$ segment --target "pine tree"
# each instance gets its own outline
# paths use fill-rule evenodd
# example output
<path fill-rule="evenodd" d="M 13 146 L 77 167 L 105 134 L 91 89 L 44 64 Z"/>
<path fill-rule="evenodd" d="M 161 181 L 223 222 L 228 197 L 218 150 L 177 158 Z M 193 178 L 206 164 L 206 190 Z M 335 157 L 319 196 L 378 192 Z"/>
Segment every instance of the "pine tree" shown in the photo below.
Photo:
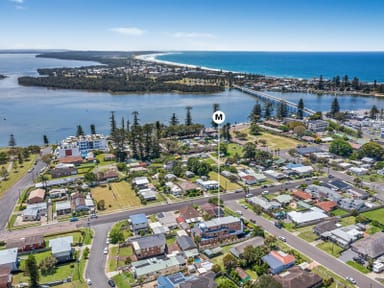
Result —
<path fill-rule="evenodd" d="M 304 115 L 304 102 L 302 98 L 300 98 L 297 106 L 297 118 L 299 119 L 303 119 Z"/>
<path fill-rule="evenodd" d="M 172 113 L 172 115 L 169 122 L 170 126 L 175 126 L 179 124 L 179 121 L 176 115 L 176 113 Z"/>
<path fill-rule="evenodd" d="M 43 135 L 43 142 L 45 146 L 48 146 L 49 145 L 49 141 L 47 135 Z"/>
<path fill-rule="evenodd" d="M 271 117 L 273 109 L 273 106 L 271 102 L 267 102 L 265 105 L 265 111 L 264 115 L 266 119 L 267 117 L 267 119 Z"/>
<path fill-rule="evenodd" d="M 340 112 L 340 108 L 337 97 L 335 97 L 331 105 L 331 108 L 330 112 L 331 116 L 333 116 L 337 113 Z"/>
<path fill-rule="evenodd" d="M 29 255 L 26 261 L 26 271 L 29 276 L 30 277 L 29 282 L 31 288 L 36 288 L 40 287 L 39 282 L 39 275 L 38 266 L 35 258 L 33 254 Z"/>
<path fill-rule="evenodd" d="M 132 157 L 136 159 L 138 159 L 139 158 L 138 149 L 140 137 L 140 127 L 138 115 L 140 114 L 136 111 L 132 112 L 132 113 L 134 117 L 133 122 L 131 129 L 131 138 L 130 136 L 131 144 Z"/>
<path fill-rule="evenodd" d="M 114 111 L 111 111 L 110 122 L 110 126 L 111 130 L 110 134 L 112 135 L 113 133 L 116 129 L 116 123 Z"/>
<path fill-rule="evenodd" d="M 281 100 L 278 104 L 276 113 L 276 117 L 280 119 L 284 118 L 288 116 L 288 108 L 287 103 L 283 100 Z"/>
<path fill-rule="evenodd" d="M 253 107 L 251 114 L 250 113 L 249 118 L 250 122 L 255 123 L 259 121 L 261 117 L 262 112 L 261 109 L 261 105 L 258 103 L 256 103 Z"/>
<path fill-rule="evenodd" d="M 192 125 L 192 119 L 191 112 L 192 108 L 191 106 L 187 106 L 186 108 L 187 112 L 186 114 L 185 125 L 189 126 Z"/>
<path fill-rule="evenodd" d="M 96 131 L 95 124 L 91 124 L 90 127 L 90 129 L 91 135 L 95 135 L 96 133 Z"/>
<path fill-rule="evenodd" d="M 379 112 L 379 111 L 376 105 L 373 105 L 370 111 L 370 117 L 371 119 L 375 119 L 377 115 Z"/>
<path fill-rule="evenodd" d="M 323 90 L 324 86 L 323 75 L 320 75 L 318 86 L 319 91 L 320 90 Z"/>
<path fill-rule="evenodd" d="M 81 125 L 77 125 L 77 129 L 76 134 L 77 137 L 85 135 L 84 134 L 84 132 Z"/>
<path fill-rule="evenodd" d="M 13 134 L 10 134 L 10 138 L 9 141 L 8 146 L 12 147 L 12 148 L 16 146 L 16 142 L 15 138 Z"/>

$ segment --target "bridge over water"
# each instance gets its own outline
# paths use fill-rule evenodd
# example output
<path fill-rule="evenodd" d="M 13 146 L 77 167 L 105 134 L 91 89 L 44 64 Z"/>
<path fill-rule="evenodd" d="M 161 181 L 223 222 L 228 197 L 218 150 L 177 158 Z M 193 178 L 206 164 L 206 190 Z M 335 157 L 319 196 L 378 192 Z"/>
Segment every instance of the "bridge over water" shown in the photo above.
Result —
<path fill-rule="evenodd" d="M 286 102 L 287 106 L 292 108 L 296 110 L 298 109 L 298 105 L 297 104 L 275 96 L 270 95 L 264 92 L 258 91 L 248 88 L 237 85 L 233 85 L 234 88 L 263 100 L 266 100 L 275 103 Z M 304 107 L 303 112 L 308 115 L 312 115 L 316 113 L 315 111 Z"/>

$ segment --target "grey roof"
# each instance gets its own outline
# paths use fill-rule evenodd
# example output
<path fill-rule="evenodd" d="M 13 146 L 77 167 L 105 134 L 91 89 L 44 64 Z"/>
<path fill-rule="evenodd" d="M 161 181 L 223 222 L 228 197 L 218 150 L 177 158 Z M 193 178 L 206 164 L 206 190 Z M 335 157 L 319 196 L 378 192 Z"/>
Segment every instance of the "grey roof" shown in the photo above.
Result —
<path fill-rule="evenodd" d="M 248 246 L 256 247 L 264 245 L 264 239 L 263 237 L 255 236 L 256 237 L 252 237 L 252 238 L 240 243 L 233 246 L 230 250 L 230 252 L 234 255 L 239 258 L 242 253 L 243 253 L 245 248 Z"/>
<path fill-rule="evenodd" d="M 378 232 L 368 237 L 355 242 L 351 245 L 354 251 L 358 252 L 358 253 L 368 257 L 374 259 L 384 254 L 384 233 L 382 232 Z"/>
<path fill-rule="evenodd" d="M 71 209 L 71 203 L 68 199 L 67 201 L 64 201 L 56 202 L 56 210 L 62 210 Z"/>
<path fill-rule="evenodd" d="M 16 248 L 12 248 L 10 249 L 0 250 L 0 265 L 13 263 L 17 262 L 18 253 L 18 249 Z"/>
<path fill-rule="evenodd" d="M 67 237 L 62 237 L 49 240 L 49 247 L 53 248 L 52 249 L 52 254 L 57 254 L 65 252 L 70 252 L 72 248 L 71 249 L 71 245 L 73 242 L 73 236 L 65 236 Z"/>
<path fill-rule="evenodd" d="M 314 232 L 320 235 L 321 234 L 325 232 L 333 230 L 337 228 L 338 227 L 336 224 L 338 221 L 338 219 L 334 219 L 332 220 L 323 222 L 318 224 L 313 228 Z"/>
<path fill-rule="evenodd" d="M 152 235 L 135 239 L 134 241 L 139 245 L 140 249 L 147 249 L 151 247 L 158 246 L 164 246 L 166 243 L 166 239 L 164 234 L 155 234 L 157 235 Z"/>
<path fill-rule="evenodd" d="M 146 214 L 140 213 L 142 214 L 136 214 L 129 216 L 129 218 L 131 221 L 132 225 L 137 225 L 145 223 L 148 223 L 148 221 L 145 215 Z"/>
<path fill-rule="evenodd" d="M 187 236 L 180 236 L 182 237 L 178 237 L 176 241 L 177 241 L 177 243 L 183 251 L 191 249 L 197 248 L 197 246 L 194 241 L 193 241 L 191 237 Z"/>
<path fill-rule="evenodd" d="M 199 223 L 199 225 L 203 227 L 204 226 L 208 228 L 223 225 L 239 222 L 241 220 L 231 215 L 225 217 L 217 218 L 207 221 Z"/>
<path fill-rule="evenodd" d="M 160 271 L 169 267 L 182 265 L 186 264 L 184 258 L 178 255 L 176 256 L 172 256 L 168 258 L 163 259 L 159 258 L 152 258 L 144 260 L 137 261 L 132 263 L 132 269 L 136 274 L 137 278 L 153 273 Z"/>
<path fill-rule="evenodd" d="M 215 273 L 213 272 L 209 272 L 202 275 L 196 277 L 196 276 L 180 284 L 180 288 L 213 288 L 217 287 L 217 285 L 215 281 Z"/>

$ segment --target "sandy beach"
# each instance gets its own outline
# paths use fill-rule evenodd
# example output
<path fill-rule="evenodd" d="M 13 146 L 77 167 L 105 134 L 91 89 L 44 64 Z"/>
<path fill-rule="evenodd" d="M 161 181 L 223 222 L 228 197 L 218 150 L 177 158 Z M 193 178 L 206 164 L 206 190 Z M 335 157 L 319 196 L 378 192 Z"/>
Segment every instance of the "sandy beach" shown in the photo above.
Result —
<path fill-rule="evenodd" d="M 151 62 L 155 62 L 156 63 L 169 65 L 181 67 L 196 68 L 209 71 L 214 71 L 231 72 L 235 73 L 237 72 L 223 70 L 219 69 L 209 68 L 207 67 L 194 65 L 179 63 L 157 59 L 156 57 L 166 55 L 174 54 L 178 54 L 181 52 L 165 52 L 163 53 L 156 53 L 140 55 L 134 56 L 134 58 L 139 60 Z"/>

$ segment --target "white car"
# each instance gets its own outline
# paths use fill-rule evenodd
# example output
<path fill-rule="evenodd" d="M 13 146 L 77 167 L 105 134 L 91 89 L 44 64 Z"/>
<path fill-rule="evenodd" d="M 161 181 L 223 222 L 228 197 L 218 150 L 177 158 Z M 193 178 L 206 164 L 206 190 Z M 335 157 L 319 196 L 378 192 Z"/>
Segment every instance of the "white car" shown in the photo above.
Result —
<path fill-rule="evenodd" d="M 86 281 L 87 285 L 92 285 L 92 281 L 88 278 Z"/>
<path fill-rule="evenodd" d="M 287 241 L 285 237 L 283 236 L 278 236 L 278 239 L 284 242 L 286 242 Z"/>
<path fill-rule="evenodd" d="M 266 190 L 264 191 L 260 194 L 265 195 L 269 194 L 269 191 Z"/>
<path fill-rule="evenodd" d="M 105 247 L 104 250 L 104 255 L 108 254 L 108 247 Z"/>
<path fill-rule="evenodd" d="M 106 245 L 109 245 L 110 243 L 110 241 L 108 237 L 106 240 Z"/>

